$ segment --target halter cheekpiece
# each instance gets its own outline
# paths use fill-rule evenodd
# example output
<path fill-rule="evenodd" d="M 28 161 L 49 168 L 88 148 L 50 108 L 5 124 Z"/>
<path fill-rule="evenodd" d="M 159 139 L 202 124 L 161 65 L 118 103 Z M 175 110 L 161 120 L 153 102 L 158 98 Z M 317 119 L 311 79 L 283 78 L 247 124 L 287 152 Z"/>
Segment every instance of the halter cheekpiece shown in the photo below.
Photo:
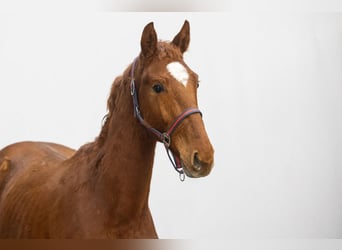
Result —
<path fill-rule="evenodd" d="M 148 122 L 144 120 L 141 114 L 139 106 L 138 95 L 136 85 L 134 78 L 134 73 L 136 65 L 138 58 L 135 58 L 134 62 L 133 62 L 130 74 L 131 79 L 130 86 L 131 94 L 133 101 L 134 115 L 143 126 L 151 133 L 156 137 L 158 141 L 163 143 L 165 147 L 168 156 L 174 168 L 179 174 L 181 182 L 185 180 L 185 176 L 182 164 L 180 158 L 174 155 L 170 149 L 171 141 L 171 136 L 181 122 L 190 115 L 198 113 L 202 116 L 202 114 L 200 110 L 196 108 L 189 108 L 185 110 L 179 115 L 176 117 L 169 127 L 166 132 L 161 132 L 151 126 Z"/>

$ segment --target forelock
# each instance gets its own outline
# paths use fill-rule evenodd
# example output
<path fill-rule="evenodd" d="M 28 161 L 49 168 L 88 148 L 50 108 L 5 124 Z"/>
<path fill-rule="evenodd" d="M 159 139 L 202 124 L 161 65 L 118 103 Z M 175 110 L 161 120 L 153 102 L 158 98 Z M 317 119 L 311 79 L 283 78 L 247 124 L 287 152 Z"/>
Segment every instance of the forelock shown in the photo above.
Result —
<path fill-rule="evenodd" d="M 171 43 L 167 42 L 160 41 L 157 46 L 158 52 L 158 57 L 160 60 L 168 58 L 174 60 L 182 60 L 183 57 L 181 52 L 180 49 Z"/>

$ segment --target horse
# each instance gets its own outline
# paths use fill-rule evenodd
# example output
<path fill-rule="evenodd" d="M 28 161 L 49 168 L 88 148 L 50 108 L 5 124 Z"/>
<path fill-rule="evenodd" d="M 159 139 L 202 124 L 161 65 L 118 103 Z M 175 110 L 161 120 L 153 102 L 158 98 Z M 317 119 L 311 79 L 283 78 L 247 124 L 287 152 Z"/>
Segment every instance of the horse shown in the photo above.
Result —
<path fill-rule="evenodd" d="M 190 40 L 190 25 L 186 19 L 181 29 L 172 41 L 163 41 L 158 39 L 153 22 L 148 23 L 143 30 L 140 43 L 141 50 L 136 59 L 126 68 L 122 74 L 114 79 L 107 103 L 107 114 L 104 119 L 99 135 L 92 141 L 80 147 L 77 151 L 65 146 L 54 143 L 25 141 L 15 143 L 0 150 L 0 238 L 108 239 L 125 238 L 158 238 L 148 203 L 156 143 L 162 141 L 176 170 L 183 179 L 185 175 L 194 178 L 207 176 L 212 170 L 214 158 L 214 150 L 207 135 L 197 101 L 198 75 L 183 61 L 183 54 L 188 48 Z"/>

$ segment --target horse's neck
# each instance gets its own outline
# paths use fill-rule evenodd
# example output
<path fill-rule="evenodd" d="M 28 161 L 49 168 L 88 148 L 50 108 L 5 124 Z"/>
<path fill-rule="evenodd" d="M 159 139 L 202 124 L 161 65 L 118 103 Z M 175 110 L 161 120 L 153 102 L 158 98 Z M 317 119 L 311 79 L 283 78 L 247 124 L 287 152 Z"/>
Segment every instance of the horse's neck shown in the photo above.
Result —
<path fill-rule="evenodd" d="M 95 142 L 93 145 L 94 149 L 93 156 L 98 159 L 91 159 L 91 165 L 87 172 L 88 175 L 94 175 L 85 178 L 92 179 L 93 187 L 97 200 L 106 206 L 105 210 L 110 214 L 111 218 L 123 220 L 139 217 L 148 210 L 148 200 L 154 155 L 155 146 L 156 142 L 146 130 L 138 122 L 133 114 L 133 107 L 128 85 L 117 88 L 115 104 L 108 116 L 106 123 L 99 137 L 103 142 Z M 106 130 L 104 137 L 102 132 Z M 118 220 L 113 223 L 120 223 Z"/>

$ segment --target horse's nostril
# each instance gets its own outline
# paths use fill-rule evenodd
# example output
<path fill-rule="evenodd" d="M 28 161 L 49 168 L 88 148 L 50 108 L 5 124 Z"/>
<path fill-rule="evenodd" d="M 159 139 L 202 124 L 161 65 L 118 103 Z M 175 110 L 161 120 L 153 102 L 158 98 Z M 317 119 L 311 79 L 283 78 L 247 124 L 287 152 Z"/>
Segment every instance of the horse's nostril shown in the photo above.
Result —
<path fill-rule="evenodd" d="M 201 161 L 199 159 L 198 153 L 196 152 L 195 151 L 193 159 L 193 163 L 194 167 L 198 170 L 200 170 L 202 166 Z"/>

